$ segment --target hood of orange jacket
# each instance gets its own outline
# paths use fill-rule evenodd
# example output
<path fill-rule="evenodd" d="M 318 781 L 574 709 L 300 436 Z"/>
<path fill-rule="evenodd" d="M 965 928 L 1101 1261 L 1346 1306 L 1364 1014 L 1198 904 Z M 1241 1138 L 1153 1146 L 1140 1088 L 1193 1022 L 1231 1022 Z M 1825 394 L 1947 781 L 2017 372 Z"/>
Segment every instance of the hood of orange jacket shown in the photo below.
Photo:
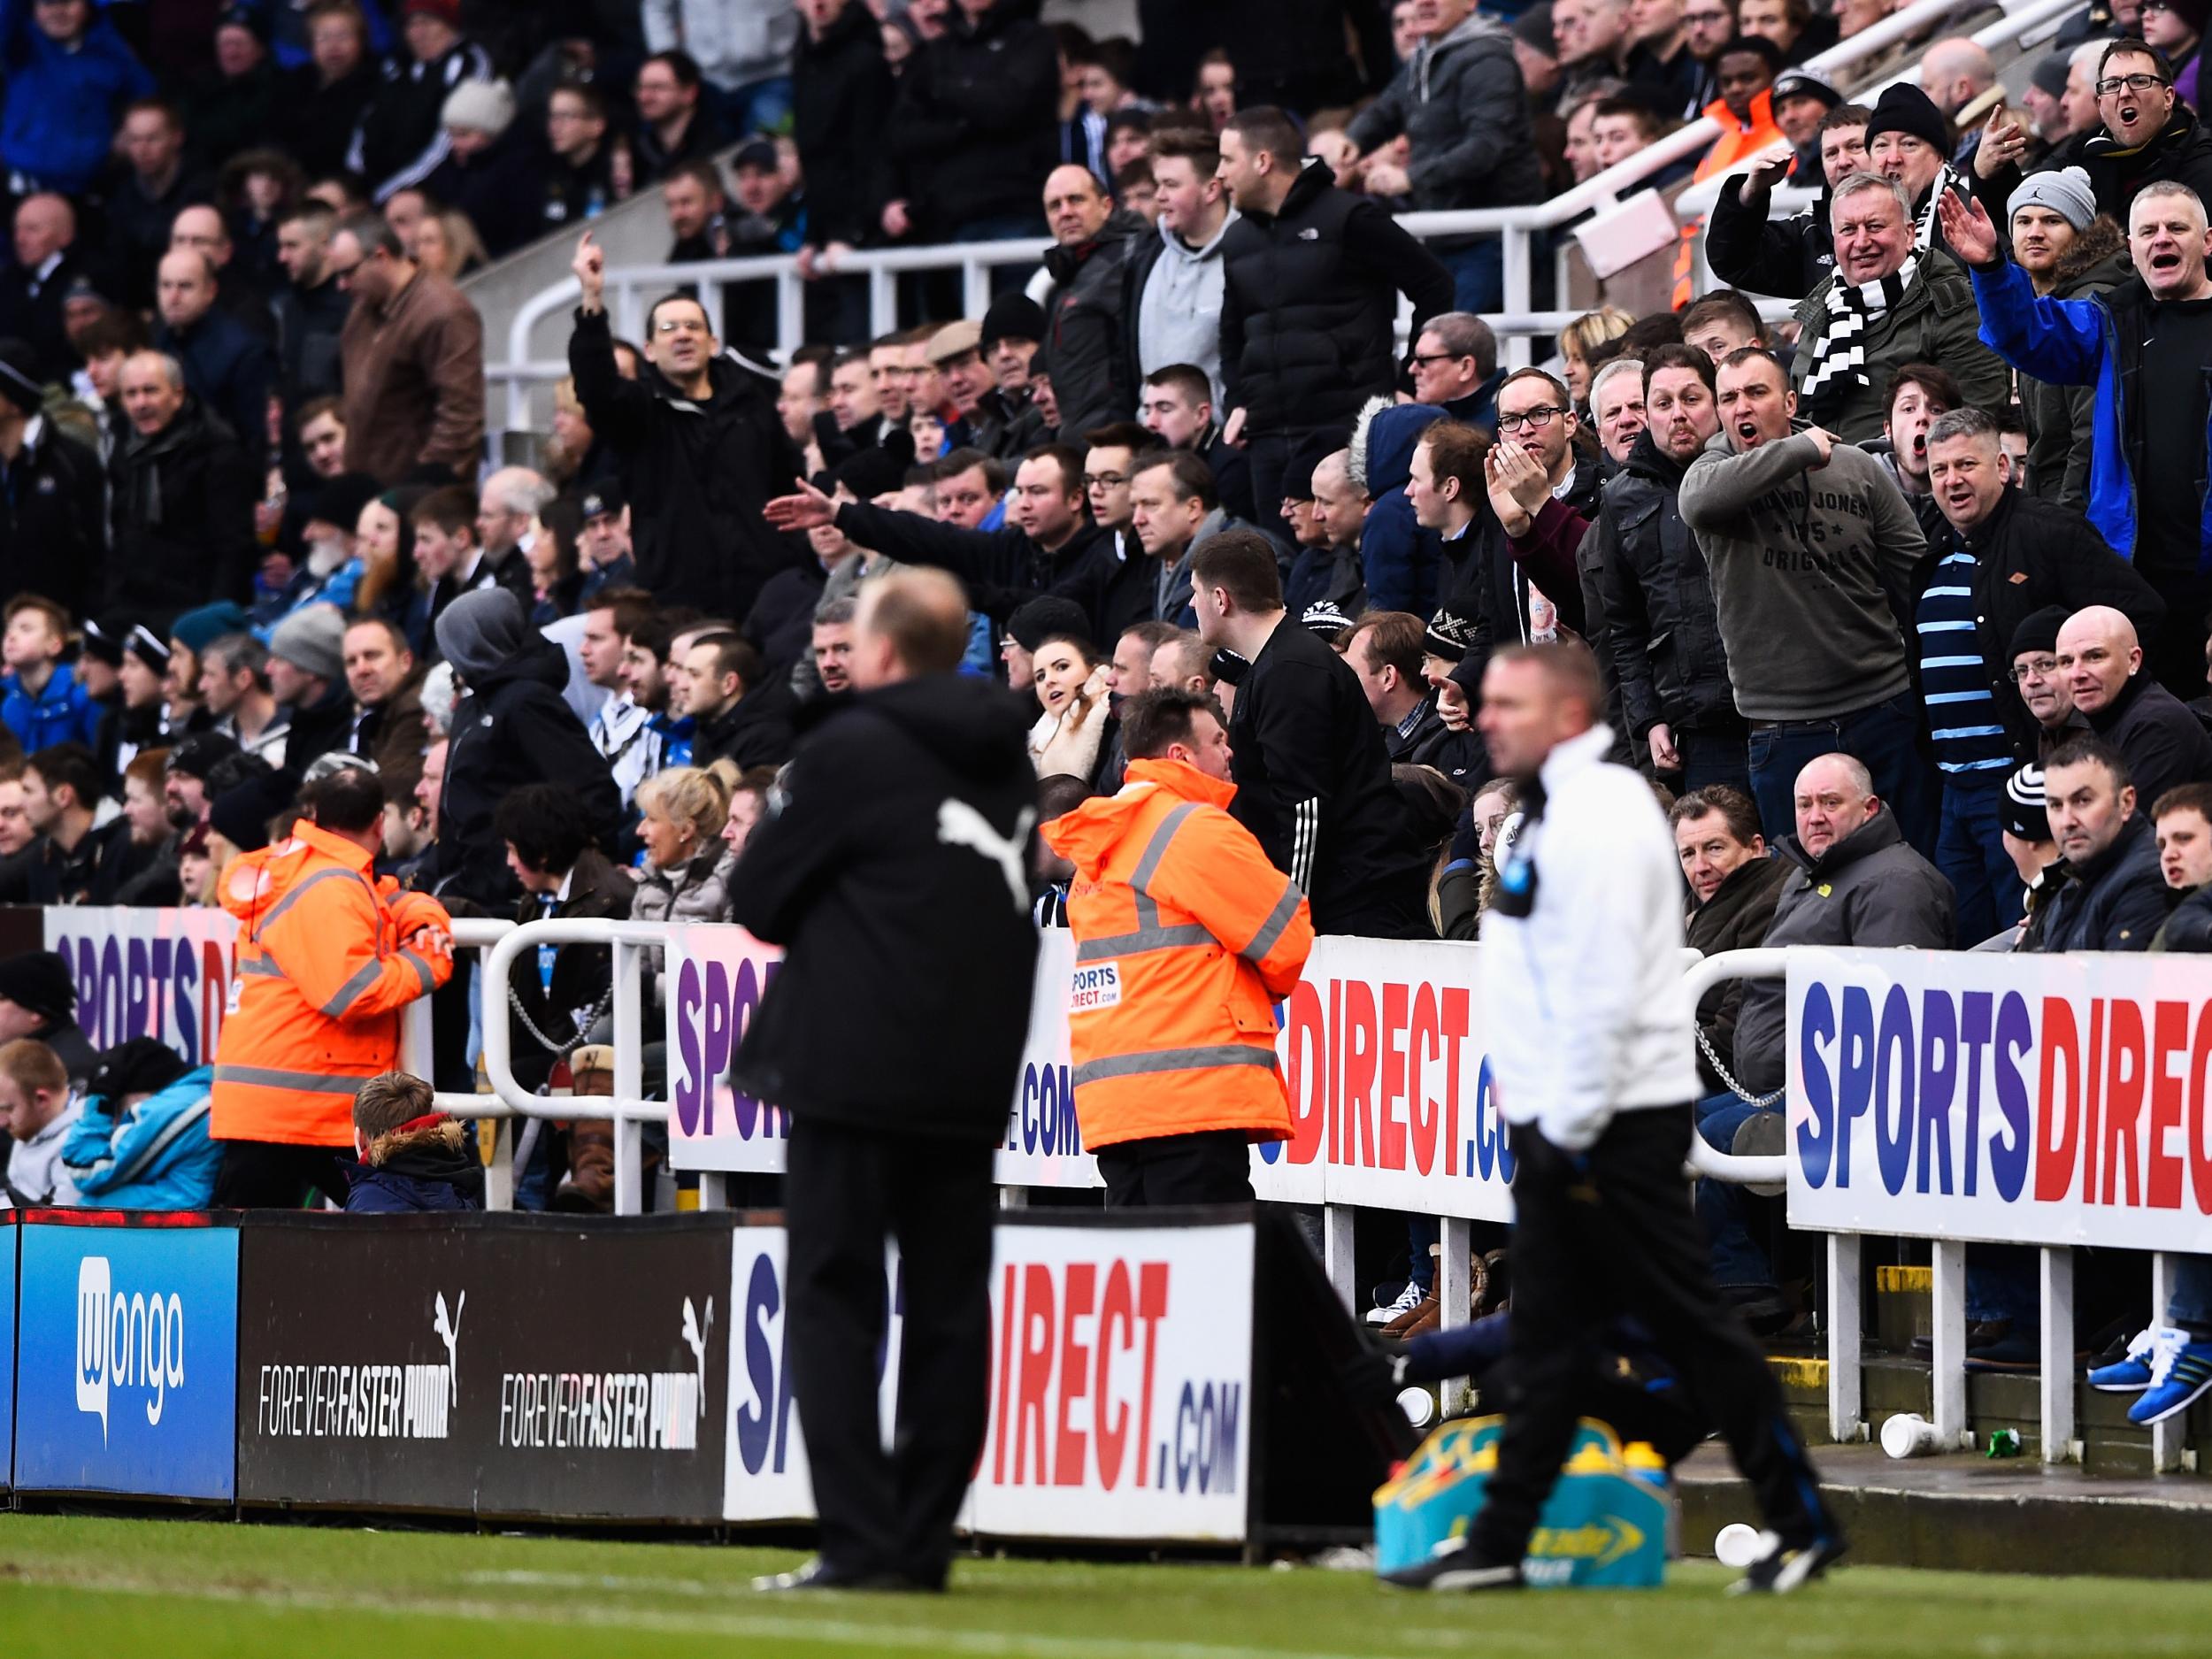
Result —
<path fill-rule="evenodd" d="M 1140 759 L 1128 762 L 1123 789 L 1111 795 L 1092 797 L 1062 817 L 1042 826 L 1040 833 L 1054 850 L 1075 864 L 1079 875 L 1094 880 L 1140 820 L 1149 817 L 1151 791 L 1131 791 L 1127 784 L 1152 782 L 1181 800 L 1226 809 L 1236 793 L 1236 785 L 1215 779 L 1187 763 L 1168 759 Z"/>

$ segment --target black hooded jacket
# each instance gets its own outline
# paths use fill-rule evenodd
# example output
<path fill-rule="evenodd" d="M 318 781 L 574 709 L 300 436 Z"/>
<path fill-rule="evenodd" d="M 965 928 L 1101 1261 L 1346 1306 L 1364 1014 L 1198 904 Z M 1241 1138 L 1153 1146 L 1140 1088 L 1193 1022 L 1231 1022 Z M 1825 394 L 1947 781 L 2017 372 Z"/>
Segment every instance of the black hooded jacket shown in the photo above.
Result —
<path fill-rule="evenodd" d="M 810 557 L 802 541 L 770 529 L 761 513 L 767 500 L 786 491 L 805 465 L 767 394 L 730 357 L 718 357 L 710 366 L 710 397 L 703 404 L 689 400 L 649 364 L 634 382 L 617 373 L 607 314 L 578 311 L 568 353 L 577 391 L 594 431 L 613 448 L 633 515 L 634 555 L 639 582 L 664 604 L 694 606 L 709 615 L 743 618 L 768 578 Z"/>
<path fill-rule="evenodd" d="M 998 0 L 972 28 L 956 10 L 944 35 L 913 56 L 899 79 L 899 96 L 887 125 L 886 198 L 907 201 L 918 240 L 949 240 L 959 227 L 980 219 L 1017 214 L 1041 219 L 1040 185 L 1058 158 L 1056 134 L 1060 79 L 1056 43 L 1050 32 L 1015 0 Z"/>
<path fill-rule="evenodd" d="M 165 427 L 150 436 L 133 432 L 119 444 L 110 466 L 113 530 L 108 601 L 110 607 L 166 618 L 188 607 L 246 596 L 256 555 L 252 509 L 259 492 L 252 465 L 227 428 L 204 411 L 196 396 L 187 393 L 182 407 Z"/>
<path fill-rule="evenodd" d="M 2147 951 L 2167 918 L 2169 893 L 2161 871 L 2159 856 L 2149 814 L 2139 809 L 2124 824 L 2112 845 L 2078 865 L 2068 860 L 2056 868 L 2064 879 L 2039 917 L 2031 949 L 2042 953 Z"/>
<path fill-rule="evenodd" d="M 466 690 L 454 711 L 432 864 L 434 888 L 441 896 L 467 899 L 491 913 L 505 913 L 520 891 L 505 863 L 503 843 L 494 827 L 494 814 L 509 792 L 526 784 L 549 783 L 569 791 L 584 809 L 603 847 L 614 847 L 621 827 L 623 806 L 607 764 L 563 695 L 569 668 L 562 649 L 527 626 L 518 600 L 502 588 L 463 595 L 438 619 L 438 641 Z"/>
<path fill-rule="evenodd" d="M 809 242 L 819 246 L 835 241 L 856 246 L 872 239 L 876 213 L 874 177 L 896 85 L 882 54 L 881 27 L 864 6 L 847 6 L 818 42 L 803 32 L 794 55 L 792 72 L 793 126 L 807 188 Z"/>
<path fill-rule="evenodd" d="M 1275 215 L 1242 211 L 1223 237 L 1224 292 L 1220 339 L 1225 408 L 1244 408 L 1250 434 L 1266 436 L 1350 424 L 1370 396 L 1391 396 L 1398 379 L 1394 333 L 1398 294 L 1413 303 L 1410 338 L 1417 340 L 1431 318 L 1453 309 L 1452 275 L 1376 201 L 1338 189 L 1325 163 L 1308 161 Z"/>
<path fill-rule="evenodd" d="M 1115 210 L 1094 237 L 1075 248 L 1056 246 L 1047 252 L 1044 262 L 1056 284 L 1047 303 L 1048 349 L 1053 390 L 1061 412 L 1060 428 L 1075 435 L 1132 417 L 1136 404 L 1136 387 L 1128 378 L 1133 357 L 1127 337 L 1133 326 L 1125 268 L 1133 249 L 1156 235 L 1133 211 Z"/>
<path fill-rule="evenodd" d="M 28 592 L 47 595 L 81 618 L 89 613 L 106 563 L 105 484 L 98 455 L 46 419 L 39 418 L 27 429 L 14 463 L 0 463 L 0 580 L 11 593 Z"/>
<path fill-rule="evenodd" d="M 1611 653 L 1629 731 L 1641 745 L 1655 724 L 1686 729 L 1739 725 L 1703 551 L 1680 516 L 1678 493 L 1684 471 L 1647 432 L 1636 440 L 1622 472 L 1602 490 L 1595 529 L 1599 541 L 1597 568 Z"/>
<path fill-rule="evenodd" d="M 733 921 L 787 950 L 737 1053 L 732 1076 L 747 1094 L 845 1127 L 990 1143 L 1003 1135 L 1027 1028 L 1037 942 L 1025 883 L 1036 812 L 1036 780 L 1025 745 L 1027 718 L 1018 701 L 990 682 L 946 672 L 811 705 L 779 811 L 755 828 L 730 881 Z"/>
<path fill-rule="evenodd" d="M 1795 300 L 1807 296 L 1834 273 L 1835 265 L 1828 192 L 1824 187 L 1813 208 L 1783 219 L 1770 219 L 1763 205 L 1755 210 L 1741 200 L 1745 174 L 1738 173 L 1724 180 L 1708 219 L 1705 255 L 1716 276 L 1730 286 L 1754 293 Z"/>

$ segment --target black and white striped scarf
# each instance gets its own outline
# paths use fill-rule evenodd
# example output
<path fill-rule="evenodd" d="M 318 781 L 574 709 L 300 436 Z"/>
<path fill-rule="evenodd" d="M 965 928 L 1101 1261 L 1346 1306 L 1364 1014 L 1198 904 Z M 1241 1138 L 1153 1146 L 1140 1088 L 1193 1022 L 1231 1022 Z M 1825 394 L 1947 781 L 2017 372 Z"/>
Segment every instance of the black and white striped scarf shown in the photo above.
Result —
<path fill-rule="evenodd" d="M 1916 278 L 1919 267 L 1918 255 L 1914 255 L 1892 276 L 1854 286 L 1836 278 L 1827 301 L 1827 327 L 1812 344 L 1813 364 L 1800 390 L 1804 414 L 1816 424 L 1827 426 L 1836 419 L 1849 390 L 1871 388 L 1871 382 L 1865 370 L 1864 340 L 1867 333 L 1902 300 Z"/>

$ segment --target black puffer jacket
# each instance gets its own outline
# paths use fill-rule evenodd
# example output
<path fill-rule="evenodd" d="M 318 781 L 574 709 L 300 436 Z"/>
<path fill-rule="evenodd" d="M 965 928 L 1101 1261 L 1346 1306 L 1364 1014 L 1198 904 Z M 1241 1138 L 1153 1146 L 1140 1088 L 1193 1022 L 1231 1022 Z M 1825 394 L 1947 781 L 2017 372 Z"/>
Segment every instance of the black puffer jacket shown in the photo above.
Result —
<path fill-rule="evenodd" d="M 170 425 L 150 436 L 134 432 L 119 444 L 111 463 L 111 495 L 113 526 L 109 605 L 163 618 L 215 599 L 245 599 L 256 554 L 252 509 L 258 492 L 253 467 L 230 432 L 188 394 Z"/>
<path fill-rule="evenodd" d="M 1044 258 L 1056 284 L 1047 305 L 1051 382 L 1064 431 L 1079 434 L 1100 426 L 1131 419 L 1136 406 L 1136 388 L 1128 377 L 1133 357 L 1125 336 L 1133 326 L 1124 267 L 1135 249 L 1157 236 L 1139 215 L 1125 208 L 1113 212 L 1093 239 L 1075 248 L 1055 246 Z"/>
<path fill-rule="evenodd" d="M 710 365 L 710 398 L 694 403 L 649 364 L 635 382 L 617 373 L 606 313 L 579 312 L 568 354 L 579 396 L 595 433 L 613 448 L 633 515 L 634 555 L 640 583 L 664 604 L 694 605 L 710 616 L 744 618 L 768 578 L 808 558 L 803 541 L 768 528 L 761 509 L 803 470 L 803 459 L 761 385 L 726 356 Z"/>
<path fill-rule="evenodd" d="M 836 240 L 856 246 L 872 238 L 877 218 L 874 180 L 896 86 L 883 56 L 880 27 L 866 7 L 848 5 L 818 42 L 803 33 L 792 61 L 793 127 L 806 184 L 809 242 L 818 247 Z"/>
<path fill-rule="evenodd" d="M 1369 396 L 1390 396 L 1398 375 L 1394 338 L 1398 294 L 1413 302 L 1410 338 L 1417 340 L 1430 318 L 1453 308 L 1455 286 L 1448 270 L 1376 202 L 1337 189 L 1325 164 L 1309 161 L 1274 216 L 1243 211 L 1224 239 L 1225 282 L 1220 340 L 1226 405 L 1246 410 L 1248 430 L 1255 435 L 1300 434 L 1351 422 Z"/>
<path fill-rule="evenodd" d="M 827 1123 L 987 1144 L 1003 1135 L 1027 1026 L 1037 943 L 1024 880 L 1037 802 L 1022 704 L 990 681 L 940 673 L 815 705 L 784 788 L 785 805 L 755 829 L 731 879 L 732 919 L 787 954 L 746 1032 L 732 1075 L 746 1093 Z M 867 1010 L 868 1041 L 854 1041 L 854 1010 Z"/>
<path fill-rule="evenodd" d="M 1601 594 L 1626 721 L 1640 745 L 1657 723 L 1681 729 L 1739 724 L 1705 557 L 1680 515 L 1678 494 L 1683 471 L 1647 433 L 1637 439 L 1623 471 L 1602 491 L 1596 526 Z"/>
<path fill-rule="evenodd" d="M 947 34 L 916 54 L 902 73 L 887 136 L 890 173 L 885 196 L 908 202 L 917 240 L 949 240 L 960 226 L 982 219 L 1016 213 L 1041 218 L 1041 185 L 1058 158 L 1056 131 L 1060 82 L 1056 44 L 1050 32 L 1010 0 L 1000 0 L 971 28 L 956 11 Z"/>
<path fill-rule="evenodd" d="M 1409 205 L 1417 210 L 1486 207 L 1529 204 L 1542 197 L 1542 170 L 1531 127 L 1531 111 L 1508 28 L 1494 18 L 1470 14 L 1434 44 L 1425 44 L 1402 64 L 1383 93 L 1352 121 L 1348 133 L 1364 152 L 1403 134 L 1409 143 Z"/>
<path fill-rule="evenodd" d="M 2139 810 L 2124 822 L 2112 846 L 2078 865 L 2069 861 L 2057 867 L 2064 879 L 2044 909 L 2030 948 L 2038 953 L 2147 951 L 2167 918 L 2169 892 L 2162 878 L 2153 827 L 2147 813 Z"/>
<path fill-rule="evenodd" d="M 50 419 L 41 419 L 27 437 L 12 467 L 4 469 L 6 488 L 0 490 L 0 581 L 10 594 L 29 592 L 46 595 L 82 618 L 98 596 L 107 544 L 105 486 L 98 455 L 58 428 Z"/>

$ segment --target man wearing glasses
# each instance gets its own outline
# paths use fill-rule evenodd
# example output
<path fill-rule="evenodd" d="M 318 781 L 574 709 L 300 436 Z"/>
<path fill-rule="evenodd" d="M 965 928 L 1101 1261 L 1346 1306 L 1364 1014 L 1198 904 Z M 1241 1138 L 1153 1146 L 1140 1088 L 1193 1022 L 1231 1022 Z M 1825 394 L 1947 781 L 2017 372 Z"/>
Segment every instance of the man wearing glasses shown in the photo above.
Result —
<path fill-rule="evenodd" d="M 2153 183 L 2173 182 L 2189 186 L 2201 199 L 2212 196 L 2212 134 L 2181 96 L 2168 54 L 2143 39 L 2122 39 L 2108 45 L 2099 62 L 2093 82 L 2101 128 L 2078 135 L 2055 150 L 2042 164 L 2046 167 L 2082 166 L 2090 175 L 2099 211 L 2124 223 L 2136 194 Z M 1985 204 L 2007 202 L 2022 180 L 2018 167 L 2008 165 L 1978 180 L 1977 195 Z M 2146 34 L 2158 32 L 2170 17 L 2164 0 L 2153 0 L 2142 15 Z M 2188 26 L 2177 13 L 2170 21 L 2193 42 Z"/>

